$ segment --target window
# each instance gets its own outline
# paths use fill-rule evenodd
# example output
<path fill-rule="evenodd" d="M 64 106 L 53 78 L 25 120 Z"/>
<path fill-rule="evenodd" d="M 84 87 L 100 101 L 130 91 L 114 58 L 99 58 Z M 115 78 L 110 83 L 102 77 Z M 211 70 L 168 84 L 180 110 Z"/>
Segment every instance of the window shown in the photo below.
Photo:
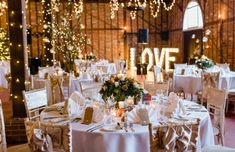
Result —
<path fill-rule="evenodd" d="M 194 1 L 190 1 L 185 11 L 183 23 L 183 31 L 199 29 L 202 29 L 203 27 L 203 21 L 202 12 L 200 7 L 198 3 L 199 2 Z"/>

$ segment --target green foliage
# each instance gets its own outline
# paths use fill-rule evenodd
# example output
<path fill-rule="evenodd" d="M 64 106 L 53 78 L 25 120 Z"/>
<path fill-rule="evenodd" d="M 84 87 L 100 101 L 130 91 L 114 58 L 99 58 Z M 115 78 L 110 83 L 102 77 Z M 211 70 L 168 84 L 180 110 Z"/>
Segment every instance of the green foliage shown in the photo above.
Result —
<path fill-rule="evenodd" d="M 215 65 L 214 64 L 212 60 L 203 55 L 200 59 L 196 60 L 195 64 L 196 64 L 198 68 L 202 69 L 206 69 L 211 67 Z"/>
<path fill-rule="evenodd" d="M 143 89 L 140 84 L 135 81 L 134 79 L 121 77 L 117 77 L 111 76 L 111 77 L 109 80 L 105 81 L 100 91 L 100 95 L 101 94 L 104 101 L 107 101 L 108 98 L 112 98 L 116 101 L 123 101 L 129 97 L 133 97 L 138 101 L 139 101 L 143 93 Z"/>

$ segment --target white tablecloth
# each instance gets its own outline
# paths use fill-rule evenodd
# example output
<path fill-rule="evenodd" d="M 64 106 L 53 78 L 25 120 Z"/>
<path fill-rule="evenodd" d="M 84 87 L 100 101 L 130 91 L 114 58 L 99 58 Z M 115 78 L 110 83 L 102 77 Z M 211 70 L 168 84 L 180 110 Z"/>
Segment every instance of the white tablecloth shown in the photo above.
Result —
<path fill-rule="evenodd" d="M 202 81 L 201 76 L 189 75 L 174 75 L 174 88 L 183 88 L 183 89 L 185 93 L 195 94 L 199 91 L 202 90 Z M 235 88 L 235 72 L 230 72 L 230 73 L 220 76 L 219 84 L 219 88 L 227 90 Z"/>
<path fill-rule="evenodd" d="M 0 65 L 0 86 L 6 88 L 8 88 L 8 83 L 5 77 L 6 74 L 9 73 L 10 73 L 10 65 Z"/>
<path fill-rule="evenodd" d="M 149 146 L 150 148 L 149 141 L 149 135 L 147 126 L 143 126 L 136 124 L 134 126 L 135 132 L 126 132 L 122 130 L 119 130 L 115 132 L 107 132 L 96 130 L 93 132 L 89 132 L 85 131 L 92 125 L 85 125 L 77 122 L 75 123 L 71 123 L 72 131 L 72 151 L 77 152 L 93 152 L 91 151 L 100 152 L 146 152 L 150 151 Z M 210 118 L 208 112 L 193 112 L 193 110 L 189 116 L 193 118 L 200 118 L 200 142 L 202 147 L 214 145 L 214 138 L 212 126 Z M 44 118 L 57 116 L 61 115 L 57 111 L 46 112 L 42 111 L 41 116 L 42 122 Z M 184 101 L 184 105 L 197 104 L 189 101 Z"/>
<path fill-rule="evenodd" d="M 71 78 L 70 89 L 70 94 L 71 94 L 75 91 L 81 92 L 81 82 L 92 82 L 95 80 L 91 79 L 82 79 L 73 77 Z"/>
<path fill-rule="evenodd" d="M 102 66 L 107 67 L 107 74 L 117 74 L 116 64 L 114 63 L 110 63 L 102 64 L 94 63 L 96 64 L 91 64 L 91 70 L 97 70 L 97 66 Z"/>

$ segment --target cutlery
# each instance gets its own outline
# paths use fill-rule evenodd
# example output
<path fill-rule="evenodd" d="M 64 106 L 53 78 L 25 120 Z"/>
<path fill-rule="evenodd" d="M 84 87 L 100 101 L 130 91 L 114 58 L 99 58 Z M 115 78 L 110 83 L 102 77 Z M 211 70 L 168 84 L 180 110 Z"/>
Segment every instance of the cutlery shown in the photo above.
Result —
<path fill-rule="evenodd" d="M 95 128 L 103 127 L 103 124 L 97 124 L 99 125 L 95 125 L 91 127 L 86 130 L 88 132 L 93 132 L 91 131 L 97 129 Z"/>
<path fill-rule="evenodd" d="M 102 124 L 98 126 L 91 130 L 89 131 L 92 132 L 96 130 L 100 129 L 104 127 L 104 124 Z"/>
<path fill-rule="evenodd" d="M 207 112 L 207 110 L 189 110 L 192 112 Z"/>
<path fill-rule="evenodd" d="M 58 117 L 46 117 L 48 118 L 43 118 L 44 120 L 51 119 L 60 118 Z"/>
<path fill-rule="evenodd" d="M 70 121 L 72 122 L 77 122 L 83 119 L 79 118 L 75 118 Z"/>
<path fill-rule="evenodd" d="M 127 127 L 128 127 L 127 123 L 125 121 L 124 125 L 124 129 L 127 133 L 128 131 Z"/>
<path fill-rule="evenodd" d="M 63 116 L 55 116 L 43 118 L 43 120 L 51 119 L 60 118 L 64 118 L 68 116 L 65 115 Z"/>
<path fill-rule="evenodd" d="M 133 123 L 130 123 L 129 125 L 132 132 L 136 132 L 135 131 L 133 127 Z"/>
<path fill-rule="evenodd" d="M 58 123 L 63 122 L 69 120 L 67 119 L 62 119 L 58 121 L 55 121 L 55 123 Z"/>
<path fill-rule="evenodd" d="M 117 128 L 119 129 L 123 129 L 123 126 L 122 128 L 119 122 L 117 124 Z"/>

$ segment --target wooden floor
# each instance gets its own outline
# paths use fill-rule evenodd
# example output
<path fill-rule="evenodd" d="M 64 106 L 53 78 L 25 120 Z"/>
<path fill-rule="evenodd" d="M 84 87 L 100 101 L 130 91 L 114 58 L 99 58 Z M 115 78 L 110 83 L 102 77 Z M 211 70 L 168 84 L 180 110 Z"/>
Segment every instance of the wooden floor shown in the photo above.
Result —
<path fill-rule="evenodd" d="M 226 116 L 225 129 L 225 144 L 226 146 L 235 148 L 235 114 L 230 114 Z M 3 106 L 4 115 L 5 121 L 6 121 L 12 117 L 12 114 L 11 103 L 9 102 L 8 91 L 7 89 L 0 88 L 0 99 L 2 100 Z M 144 76 L 138 75 L 138 76 L 134 73 L 128 72 L 127 76 L 131 76 L 133 77 L 142 84 L 143 84 L 144 80 L 153 80 L 154 78 L 153 72 L 148 72 L 148 75 Z"/>

